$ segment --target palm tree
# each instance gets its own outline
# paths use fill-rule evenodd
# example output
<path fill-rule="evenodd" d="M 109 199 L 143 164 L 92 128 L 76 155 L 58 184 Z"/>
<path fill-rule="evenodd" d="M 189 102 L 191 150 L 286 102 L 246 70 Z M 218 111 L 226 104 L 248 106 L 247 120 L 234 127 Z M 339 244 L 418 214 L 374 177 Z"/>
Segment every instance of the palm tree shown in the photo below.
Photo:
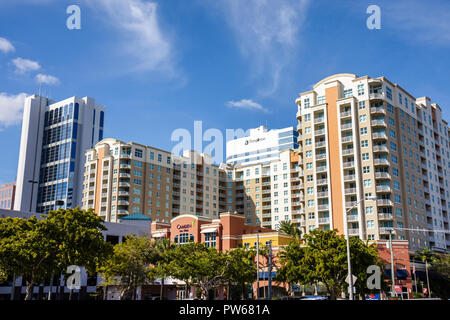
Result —
<path fill-rule="evenodd" d="M 285 221 L 281 221 L 280 224 L 278 231 L 285 234 L 292 236 L 294 239 L 299 240 L 301 237 L 301 233 L 300 229 L 289 220 Z"/>

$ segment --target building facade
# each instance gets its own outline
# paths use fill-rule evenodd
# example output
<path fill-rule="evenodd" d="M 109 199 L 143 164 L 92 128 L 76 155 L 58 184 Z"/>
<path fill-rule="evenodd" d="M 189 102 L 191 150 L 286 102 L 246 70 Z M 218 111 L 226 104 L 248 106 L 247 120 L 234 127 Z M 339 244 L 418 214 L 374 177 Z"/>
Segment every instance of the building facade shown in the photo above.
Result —
<path fill-rule="evenodd" d="M 7 183 L 0 186 L 0 209 L 2 209 L 13 210 L 14 206 L 16 184 L 17 183 L 13 182 L 11 183 Z"/>
<path fill-rule="evenodd" d="M 278 160 L 279 158 L 280 151 L 287 149 L 298 149 L 297 141 L 298 133 L 293 126 L 281 129 L 269 130 L 264 126 L 261 126 L 253 129 L 249 129 L 249 135 L 247 136 L 227 141 L 226 150 L 226 163 L 232 165 L 242 165 L 263 164 L 268 163 L 273 160 Z"/>
<path fill-rule="evenodd" d="M 427 97 L 416 98 L 401 87 L 385 78 L 358 77 L 352 74 L 337 74 L 319 81 L 311 91 L 302 93 L 296 100 L 299 138 L 300 168 L 304 172 L 302 182 L 304 195 L 303 202 L 305 225 L 304 230 L 336 228 L 342 233 L 370 240 L 381 240 L 389 238 L 389 229 L 393 227 L 396 231 L 395 239 L 409 241 L 410 250 L 415 251 L 425 246 L 438 250 L 445 250 L 450 247 L 448 218 L 449 194 L 448 178 L 450 166 L 448 124 L 442 119 L 441 108 Z"/>
<path fill-rule="evenodd" d="M 95 103 L 94 99 L 86 97 L 82 98 L 73 97 L 57 102 L 33 94 L 25 99 L 17 177 L 16 193 L 14 206 L 15 210 L 45 212 L 62 207 L 67 208 L 81 206 L 84 159 L 85 151 L 103 138 L 104 116 L 104 107 Z"/>
<path fill-rule="evenodd" d="M 185 151 L 181 157 L 173 155 L 167 151 L 131 142 L 127 143 L 114 139 L 104 139 L 86 152 L 86 158 L 83 183 L 83 209 L 91 208 L 106 221 L 116 221 L 122 217 L 135 213 L 140 213 L 148 216 L 154 221 L 169 222 L 172 218 L 181 214 L 191 214 L 211 218 L 218 217 L 219 213 L 225 211 L 227 181 L 227 176 L 224 170 L 219 166 L 212 164 L 211 157 L 205 154 L 199 154 L 193 151 Z"/>

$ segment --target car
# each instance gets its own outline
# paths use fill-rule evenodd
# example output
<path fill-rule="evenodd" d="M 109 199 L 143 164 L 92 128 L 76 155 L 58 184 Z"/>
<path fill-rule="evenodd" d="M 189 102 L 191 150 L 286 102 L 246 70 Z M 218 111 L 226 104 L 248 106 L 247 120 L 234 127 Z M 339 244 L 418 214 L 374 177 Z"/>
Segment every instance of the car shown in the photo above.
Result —
<path fill-rule="evenodd" d="M 320 296 L 308 295 L 310 296 L 305 296 L 301 297 L 301 300 L 328 300 L 330 299 L 326 296 Z"/>

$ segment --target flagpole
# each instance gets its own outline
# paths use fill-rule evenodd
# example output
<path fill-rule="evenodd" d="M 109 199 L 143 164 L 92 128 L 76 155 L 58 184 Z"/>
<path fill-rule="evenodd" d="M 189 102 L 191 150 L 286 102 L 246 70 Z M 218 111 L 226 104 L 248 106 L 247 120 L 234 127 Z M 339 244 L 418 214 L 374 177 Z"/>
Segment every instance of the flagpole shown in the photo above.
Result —
<path fill-rule="evenodd" d="M 417 292 L 417 281 L 416 276 L 415 263 L 413 259 L 413 271 L 414 277 L 415 289 L 416 294 Z"/>

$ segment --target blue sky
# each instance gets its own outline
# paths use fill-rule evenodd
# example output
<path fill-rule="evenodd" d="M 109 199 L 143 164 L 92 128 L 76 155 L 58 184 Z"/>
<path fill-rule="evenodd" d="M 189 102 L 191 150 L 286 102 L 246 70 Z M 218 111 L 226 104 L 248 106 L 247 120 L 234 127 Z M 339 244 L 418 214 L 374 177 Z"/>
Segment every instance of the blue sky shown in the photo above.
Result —
<path fill-rule="evenodd" d="M 163 1 L 135 0 L 18 0 L 12 1 L 0 0 L 0 147 L 4 154 L 0 159 L 0 184 L 15 180 L 21 128 L 21 102 L 26 94 L 39 93 L 38 78 L 44 82 L 42 93 L 56 100 L 74 96 L 90 96 L 106 107 L 105 137 L 114 137 L 170 150 L 176 144 L 169 139 L 176 128 L 185 128 L 192 132 L 194 120 L 203 120 L 203 129 L 216 128 L 220 130 L 255 127 L 262 124 L 275 128 L 296 125 L 295 113 L 297 109 L 294 101 L 298 93 L 310 90 L 314 83 L 333 73 L 350 73 L 375 77 L 383 75 L 417 97 L 426 95 L 443 108 L 446 120 L 450 120 L 449 104 L 450 36 L 450 1 L 399 1 L 243 0 L 167 0 Z M 368 30 L 366 8 L 373 3 L 381 7 L 381 30 Z M 74 3 L 81 8 L 81 30 L 68 30 L 66 8 Z"/>

